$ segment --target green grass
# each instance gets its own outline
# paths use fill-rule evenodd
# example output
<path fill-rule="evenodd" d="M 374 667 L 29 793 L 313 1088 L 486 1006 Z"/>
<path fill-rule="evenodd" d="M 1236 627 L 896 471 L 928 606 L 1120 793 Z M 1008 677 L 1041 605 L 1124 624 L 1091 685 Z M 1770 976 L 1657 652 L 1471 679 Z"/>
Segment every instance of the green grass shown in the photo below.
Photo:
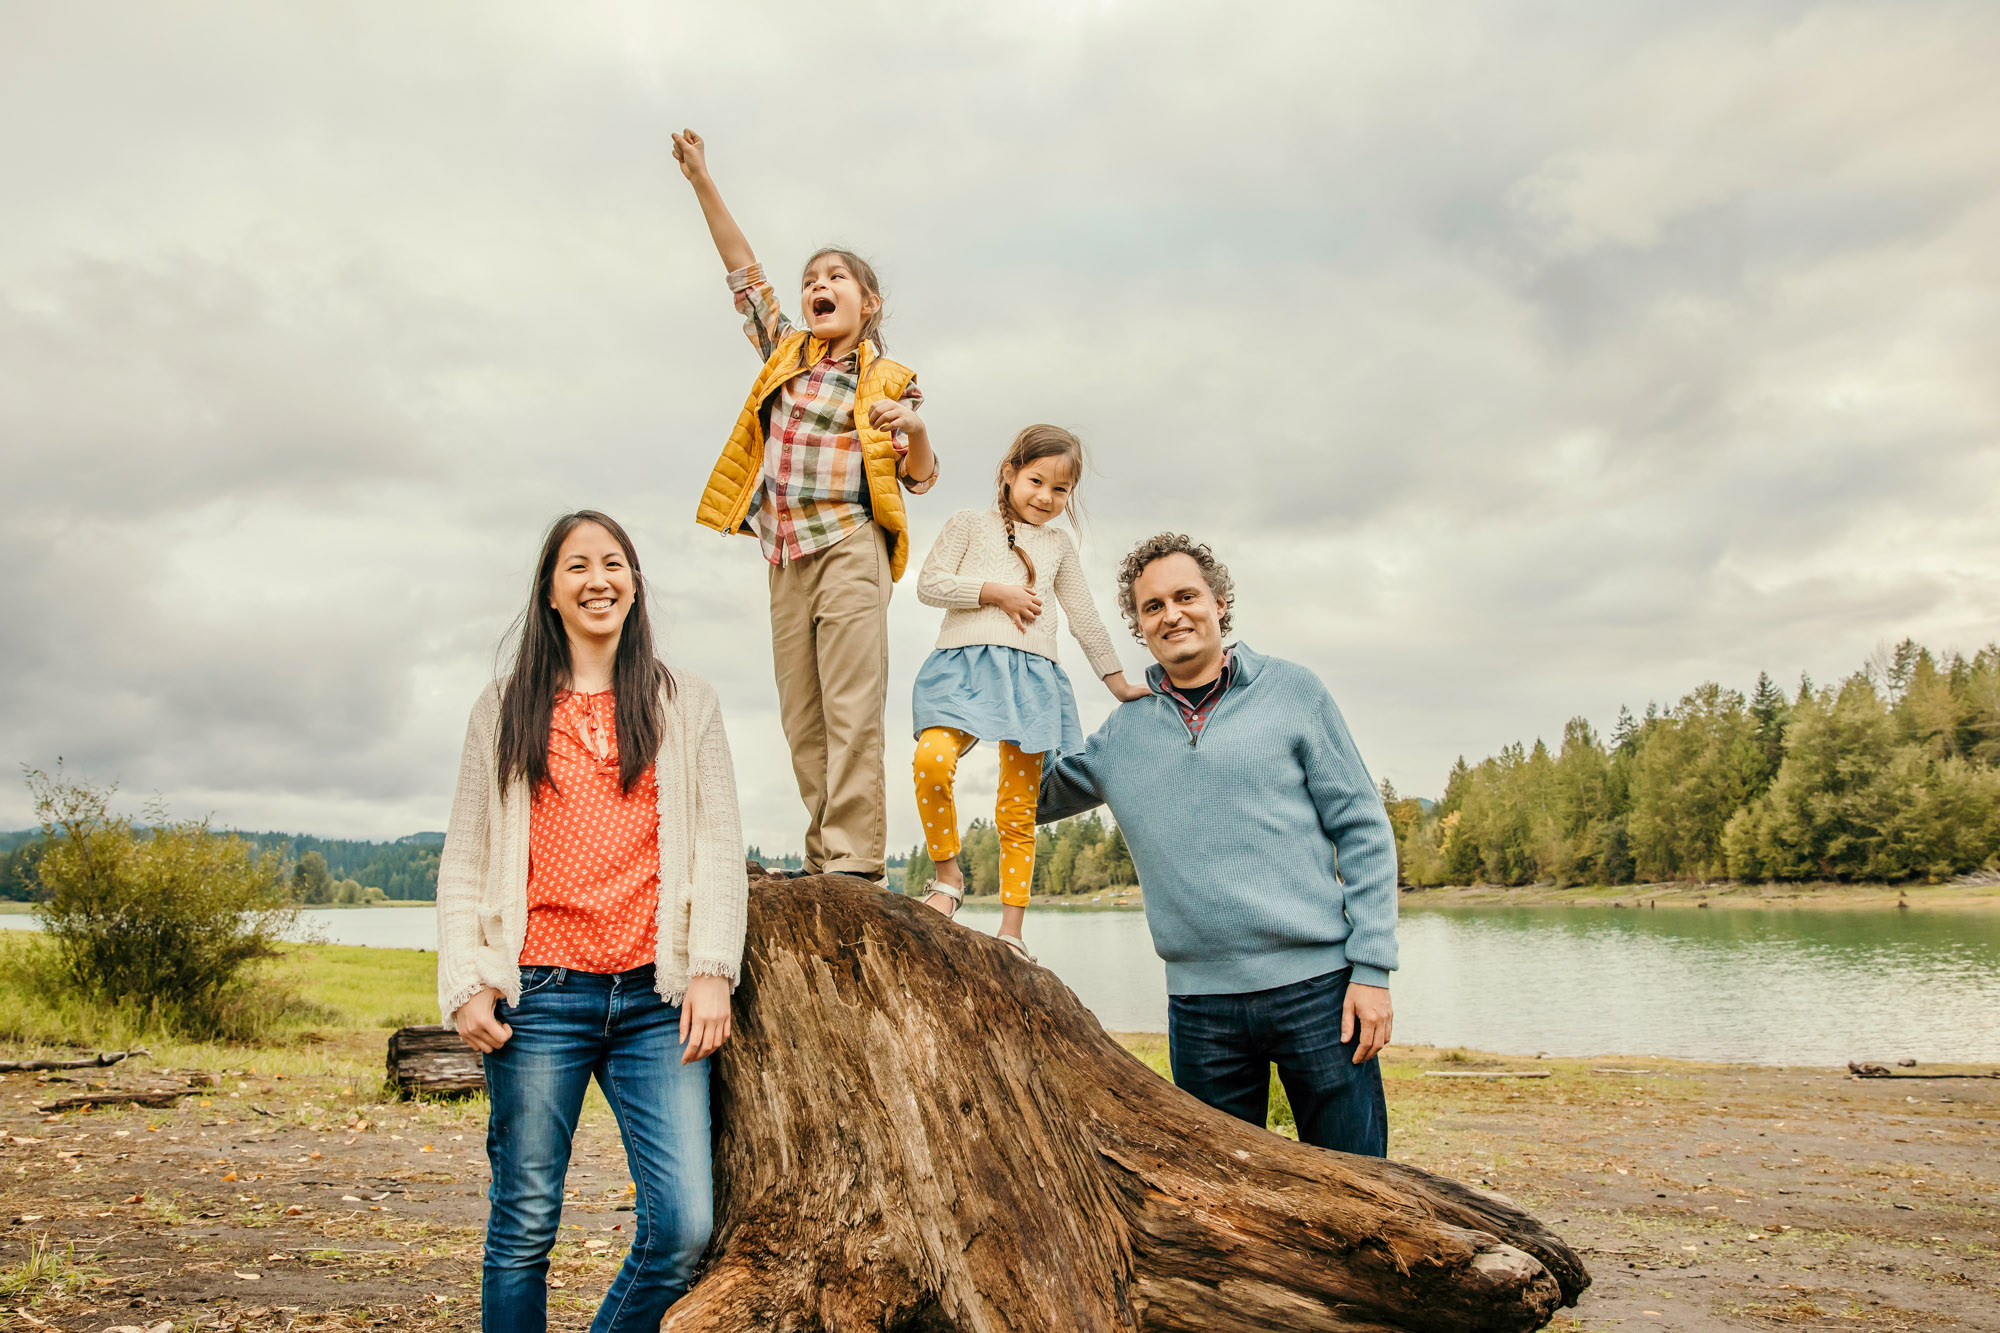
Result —
<path fill-rule="evenodd" d="M 85 1289 L 101 1271 L 88 1263 L 89 1255 L 81 1263 L 76 1257 L 73 1244 L 58 1246 L 44 1234 L 28 1242 L 26 1257 L 20 1263 L 0 1269 L 0 1297 L 29 1300 L 38 1304 L 43 1297 L 71 1295 Z"/>
<path fill-rule="evenodd" d="M 37 933 L 0 931 L 0 1040 L 43 1054 L 147 1047 L 160 1066 L 216 1069 L 251 1065 L 275 1075 L 357 1077 L 347 1053 L 326 1048 L 330 1040 L 352 1046 L 360 1034 L 438 1020 L 435 999 L 436 954 L 430 952 L 329 945 L 297 945 L 266 965 L 270 979 L 300 996 L 307 1005 L 274 1022 L 255 1043 L 246 1045 L 180 1039 L 134 1005 L 115 1006 L 63 996 L 38 983 L 38 956 L 48 945 Z M 360 1043 L 379 1049 L 379 1035 Z M 379 1052 L 369 1062 L 379 1069 Z"/>

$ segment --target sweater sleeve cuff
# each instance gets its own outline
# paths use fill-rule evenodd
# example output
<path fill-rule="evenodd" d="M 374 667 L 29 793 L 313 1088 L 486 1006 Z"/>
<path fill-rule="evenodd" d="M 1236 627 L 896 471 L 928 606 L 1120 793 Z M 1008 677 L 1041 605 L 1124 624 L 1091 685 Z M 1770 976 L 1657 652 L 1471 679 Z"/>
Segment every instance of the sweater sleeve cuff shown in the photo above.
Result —
<path fill-rule="evenodd" d="M 1390 986 L 1390 972 L 1374 966 L 1351 961 L 1350 983 L 1364 985 L 1386 989 Z"/>
<path fill-rule="evenodd" d="M 1093 670 L 1100 680 L 1112 674 L 1119 673 L 1124 670 L 1122 662 L 1114 651 L 1101 654 L 1091 654 L 1090 659 Z"/>
<path fill-rule="evenodd" d="M 740 964 L 726 959 L 702 958 L 690 959 L 689 972 L 690 977 L 707 976 L 721 977 L 730 984 L 732 991 L 740 981 Z"/>

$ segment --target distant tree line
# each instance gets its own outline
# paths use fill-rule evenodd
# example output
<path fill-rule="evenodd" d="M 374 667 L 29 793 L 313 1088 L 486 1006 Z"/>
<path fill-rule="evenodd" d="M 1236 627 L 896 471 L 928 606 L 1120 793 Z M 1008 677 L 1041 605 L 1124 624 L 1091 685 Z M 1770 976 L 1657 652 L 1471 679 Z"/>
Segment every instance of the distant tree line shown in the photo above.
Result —
<path fill-rule="evenodd" d="M 417 833 L 388 842 L 325 839 L 303 834 L 267 833 L 235 833 L 258 850 L 277 850 L 291 865 L 291 882 L 298 901 L 310 904 L 396 900 L 434 900 L 439 861 L 444 839 L 443 833 Z"/>
<path fill-rule="evenodd" d="M 1941 657 L 1907 639 L 1838 685 L 1816 688 L 1806 679 L 1790 696 L 1762 674 L 1751 696 L 1706 683 L 1665 711 L 1650 705 L 1639 719 L 1623 708 L 1608 743 L 1580 716 L 1566 724 L 1559 750 L 1514 744 L 1475 765 L 1454 764 L 1442 799 L 1428 809 L 1384 784 L 1383 795 L 1396 829 L 1405 884 L 1638 883 L 1670 879 L 1895 880 L 1944 878 L 2000 863 L 2000 647 Z"/>
<path fill-rule="evenodd" d="M 1076 895 L 1134 886 L 1138 879 L 1121 831 L 1093 812 L 1039 828 L 1031 894 Z M 997 827 L 985 819 L 975 819 L 964 835 L 959 856 L 970 893 L 978 897 L 999 893 L 999 839 Z M 906 893 L 916 893 L 936 875 L 925 844 L 919 843 L 908 855 L 903 883 Z"/>

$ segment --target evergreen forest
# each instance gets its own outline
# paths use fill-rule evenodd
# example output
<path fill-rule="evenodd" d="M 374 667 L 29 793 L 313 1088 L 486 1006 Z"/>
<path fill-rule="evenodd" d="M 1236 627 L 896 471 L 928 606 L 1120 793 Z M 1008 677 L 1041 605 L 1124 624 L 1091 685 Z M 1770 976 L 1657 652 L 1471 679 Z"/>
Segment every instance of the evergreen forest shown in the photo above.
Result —
<path fill-rule="evenodd" d="M 1581 716 L 1566 724 L 1558 750 L 1516 743 L 1472 766 L 1458 759 L 1435 806 L 1382 789 L 1397 835 L 1404 884 L 1622 884 L 1670 880 L 1827 881 L 1937 880 L 2000 865 L 2000 646 L 1990 645 L 1973 656 L 1938 655 L 1907 639 L 1837 685 L 1816 688 L 1806 679 L 1790 694 L 1761 674 L 1751 695 L 1706 683 L 1664 710 L 1650 704 L 1640 718 L 1623 708 L 1607 741 Z"/>

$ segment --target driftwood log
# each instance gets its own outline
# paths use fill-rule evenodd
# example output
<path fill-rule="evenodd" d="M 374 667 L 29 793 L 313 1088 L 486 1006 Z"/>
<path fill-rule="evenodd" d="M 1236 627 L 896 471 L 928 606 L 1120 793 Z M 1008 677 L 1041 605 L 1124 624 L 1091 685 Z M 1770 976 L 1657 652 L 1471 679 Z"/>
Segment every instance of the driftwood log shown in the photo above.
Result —
<path fill-rule="evenodd" d="M 388 1082 L 402 1094 L 461 1095 L 484 1091 L 482 1056 L 460 1038 L 454 1027 L 445 1025 L 423 1025 L 401 1028 L 390 1036 L 387 1051 Z"/>
<path fill-rule="evenodd" d="M 1511 1201 L 1403 1165 L 1308 1148 L 1219 1113 L 1179 1091 L 1119 1046 L 1054 974 L 1019 959 L 994 940 L 852 878 L 764 879 L 751 880 L 747 953 L 731 1039 L 715 1057 L 717 1229 L 702 1276 L 666 1319 L 662 1333 L 806 1333 L 812 1331 L 1111 1333 L 1114 1329 L 1263 1333 L 1273 1330 L 1515 1330 L 1540 1328 L 1590 1282 L 1578 1255 Z"/>
<path fill-rule="evenodd" d="M 109 1051 L 86 1057 L 65 1059 L 39 1059 L 20 1061 L 0 1061 L 0 1072 L 37 1071 L 51 1071 L 108 1067 L 131 1057 L 150 1056 L 151 1052 L 143 1047 L 127 1051 Z"/>
<path fill-rule="evenodd" d="M 1849 1061 L 1848 1066 L 1851 1077 L 1866 1079 L 2000 1079 L 2000 1070 L 1988 1072 L 1940 1072 L 1900 1073 L 1878 1064 Z"/>

